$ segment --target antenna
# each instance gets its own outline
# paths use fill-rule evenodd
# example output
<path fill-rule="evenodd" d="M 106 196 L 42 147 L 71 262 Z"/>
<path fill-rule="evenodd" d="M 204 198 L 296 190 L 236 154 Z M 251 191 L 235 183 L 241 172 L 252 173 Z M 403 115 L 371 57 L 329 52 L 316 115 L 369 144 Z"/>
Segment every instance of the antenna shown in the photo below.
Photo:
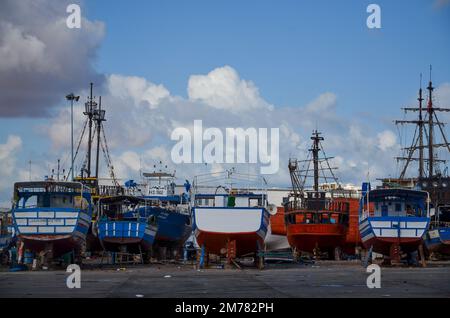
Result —
<path fill-rule="evenodd" d="M 431 83 L 432 77 L 432 65 L 430 64 L 429 69 L 430 81 Z"/>
<path fill-rule="evenodd" d="M 29 163 L 29 181 L 33 180 L 32 179 L 32 167 L 31 169 L 32 162 L 30 159 L 28 163 Z"/>

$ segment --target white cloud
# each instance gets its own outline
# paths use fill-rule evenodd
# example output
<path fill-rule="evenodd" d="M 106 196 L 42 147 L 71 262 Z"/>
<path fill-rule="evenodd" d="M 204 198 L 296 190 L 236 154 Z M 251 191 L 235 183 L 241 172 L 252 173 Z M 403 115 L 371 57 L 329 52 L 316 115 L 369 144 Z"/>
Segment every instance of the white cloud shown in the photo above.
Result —
<path fill-rule="evenodd" d="M 14 182 L 13 178 L 17 176 L 17 161 L 16 157 L 18 153 L 22 147 L 22 140 L 19 136 L 13 135 L 9 135 L 6 140 L 6 142 L 0 145 L 0 162 L 1 166 L 0 173 L 0 191 L 4 191 L 10 189 L 12 182 Z M 12 193 L 12 189 L 10 192 Z"/>
<path fill-rule="evenodd" d="M 437 87 L 435 91 L 435 95 L 437 102 L 438 106 L 443 107 L 450 108 L 450 83 L 443 83 Z"/>
<path fill-rule="evenodd" d="M 144 102 L 148 103 L 148 106 L 153 109 L 157 107 L 161 100 L 170 96 L 169 91 L 162 85 L 156 85 L 140 77 L 132 76 L 123 76 L 112 74 L 108 79 L 108 89 L 111 96 L 123 98 L 131 97 L 135 105 L 138 105 Z"/>
<path fill-rule="evenodd" d="M 237 96 L 243 95 L 240 86 L 241 81 L 235 70 L 228 66 L 218 68 L 205 75 L 196 75 L 199 80 L 213 86 L 212 90 L 221 92 L 202 98 L 185 98 L 174 96 L 161 84 L 156 84 L 144 78 L 114 74 L 110 76 L 101 88 L 102 102 L 107 112 L 105 126 L 116 174 L 122 180 L 139 178 L 139 170 L 148 171 L 160 161 L 170 166 L 169 170 L 177 170 L 177 174 L 182 180 L 189 179 L 198 174 L 225 169 L 235 166 L 244 171 L 258 171 L 258 165 L 213 165 L 195 164 L 173 165 L 170 158 L 170 151 L 175 142 L 170 140 L 171 131 L 178 126 L 192 130 L 193 120 L 202 119 L 204 128 L 215 127 L 222 129 L 230 127 L 280 128 L 280 169 L 278 174 L 265 177 L 271 185 L 291 185 L 287 165 L 289 157 L 305 158 L 311 142 L 310 137 L 311 131 L 317 127 L 322 131 L 325 138 L 324 146 L 328 156 L 340 156 L 332 161 L 339 167 L 337 174 L 342 182 L 353 182 L 357 184 L 366 179 L 367 171 L 374 178 L 396 173 L 394 156 L 398 154 L 399 147 L 394 133 L 389 130 L 376 131 L 360 123 L 356 117 L 349 119 L 339 114 L 336 107 L 338 99 L 334 93 L 325 92 L 302 107 L 265 107 L 269 104 L 258 95 L 253 95 L 254 100 L 260 99 L 258 108 L 251 110 L 236 102 L 231 107 L 219 108 L 216 100 L 235 101 Z M 66 108 L 52 121 L 48 135 L 54 146 L 54 151 L 68 151 L 69 114 Z M 76 108 L 76 131 L 80 131 L 83 121 L 81 102 Z M 228 85 L 226 89 L 218 89 L 221 85 L 211 85 L 213 81 L 220 82 L 217 78 L 232 78 L 233 85 Z M 244 107 L 247 111 L 237 112 L 237 105 Z M 192 77 L 188 84 L 188 89 L 192 88 Z M 84 91 L 79 94 L 85 97 L 88 92 Z M 104 166 L 101 173 L 106 174 Z M 254 86 L 254 92 L 259 91 Z M 197 92 L 195 96 L 202 95 Z"/>
<path fill-rule="evenodd" d="M 64 96 L 72 90 L 78 90 L 91 80 L 101 83 L 103 76 L 94 71 L 93 64 L 97 49 L 104 35 L 104 24 L 82 18 L 82 29 L 69 29 L 66 25 L 66 7 L 73 1 L 69 0 L 54 1 L 48 0 L 2 0 L 0 7 L 0 86 L 2 90 L 0 97 L 0 117 L 40 117 L 49 116 L 51 108 L 64 100 Z"/>
<path fill-rule="evenodd" d="M 215 108 L 229 110 L 233 112 L 242 111 L 262 109 L 267 110 L 272 109 L 272 106 L 260 97 L 258 88 L 252 82 L 241 79 L 235 69 L 229 66 L 226 66 L 215 69 L 206 75 L 194 75 L 190 76 L 188 84 L 188 95 L 191 100 L 203 102 Z"/>
<path fill-rule="evenodd" d="M 52 66 L 49 60 L 45 60 L 45 51 L 46 45 L 33 35 L 26 34 L 18 28 L 7 22 L 0 22 L 0 34 L 4 34 L 2 45 L 0 47 L 0 71 L 7 72 L 12 70 L 21 71 L 42 71 L 47 72 L 51 70 Z"/>
<path fill-rule="evenodd" d="M 337 97 L 336 95 L 330 92 L 329 92 L 321 94 L 318 98 L 317 98 L 306 106 L 305 110 L 312 113 L 320 113 L 324 114 L 329 113 L 333 113 L 336 105 Z"/>
<path fill-rule="evenodd" d="M 393 147 L 397 144 L 397 140 L 396 136 L 393 132 L 389 130 L 384 131 L 377 134 L 378 140 L 378 147 L 383 151 L 385 151 Z"/>

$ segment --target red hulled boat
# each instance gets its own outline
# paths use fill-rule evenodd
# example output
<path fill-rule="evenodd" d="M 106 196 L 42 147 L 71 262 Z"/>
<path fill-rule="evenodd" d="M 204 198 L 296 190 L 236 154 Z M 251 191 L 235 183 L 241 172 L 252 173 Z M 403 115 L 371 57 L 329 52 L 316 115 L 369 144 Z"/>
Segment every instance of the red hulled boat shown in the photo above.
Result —
<path fill-rule="evenodd" d="M 323 138 L 318 131 L 314 131 L 312 138 L 313 144 L 310 150 L 313 158 L 302 161 L 291 159 L 289 165 L 293 189 L 288 201 L 285 206 L 285 221 L 288 241 L 295 253 L 307 252 L 319 257 L 326 251 L 329 258 L 339 259 L 343 253 L 353 254 L 356 247 L 360 245 L 360 238 L 358 228 L 358 211 L 359 201 L 356 192 L 342 189 L 338 182 L 328 161 L 327 157 L 319 158 L 319 154 L 323 151 L 321 144 Z M 319 186 L 320 171 L 327 182 L 326 171 L 331 174 L 330 178 L 335 182 Z M 306 189 L 305 184 L 308 177 L 314 177 L 313 189 Z M 299 163 L 304 163 L 301 169 Z M 313 168 L 309 169 L 312 162 Z"/>

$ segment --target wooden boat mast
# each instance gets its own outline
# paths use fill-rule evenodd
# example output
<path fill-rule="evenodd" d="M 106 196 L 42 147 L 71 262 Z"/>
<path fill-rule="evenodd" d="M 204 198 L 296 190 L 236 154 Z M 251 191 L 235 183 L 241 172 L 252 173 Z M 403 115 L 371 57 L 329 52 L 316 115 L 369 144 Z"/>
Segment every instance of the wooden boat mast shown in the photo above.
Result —
<path fill-rule="evenodd" d="M 330 178 L 337 184 L 338 188 L 341 188 L 338 179 L 332 171 L 338 169 L 335 167 L 331 167 L 329 161 L 332 157 L 327 157 L 324 151 L 321 143 L 324 139 L 318 130 L 314 130 L 311 139 L 313 142 L 312 146 L 309 150 L 309 153 L 312 154 L 312 158 L 309 157 L 305 160 L 300 161 L 294 158 L 290 158 L 288 167 L 290 172 L 292 187 L 292 196 L 296 198 L 303 198 L 305 191 L 305 187 L 307 178 L 313 177 L 313 190 L 316 194 L 317 198 L 320 186 L 319 181 L 322 177 L 326 183 Z M 312 175 L 310 173 L 310 167 L 311 163 L 313 164 Z M 329 171 L 330 176 L 326 177 L 325 171 Z M 303 166 L 300 168 L 298 163 L 303 163 Z M 319 156 L 322 151 L 323 157 Z M 322 166 L 324 162 L 325 166 Z M 320 175 L 322 171 L 322 176 Z"/>
<path fill-rule="evenodd" d="M 418 136 L 414 135 L 411 146 L 402 149 L 408 151 L 408 155 L 405 157 L 397 157 L 397 161 L 405 161 L 399 179 L 404 181 L 409 164 L 413 161 L 418 161 L 419 165 L 418 173 L 419 179 L 423 179 L 425 175 L 424 163 L 428 161 L 428 172 L 426 177 L 433 178 L 436 173 L 435 165 L 438 163 L 445 163 L 446 161 L 437 158 L 435 154 L 435 148 L 442 147 L 446 147 L 450 151 L 450 143 L 448 143 L 443 127 L 443 123 L 440 122 L 437 116 L 436 112 L 450 112 L 450 108 L 438 108 L 433 106 L 433 93 L 434 89 L 431 78 L 431 65 L 430 68 L 430 80 L 427 88 L 428 92 L 427 113 L 426 121 L 423 117 L 423 108 L 422 103 L 424 99 L 422 95 L 422 87 L 420 87 L 418 99 L 419 103 L 419 107 L 402 108 L 405 112 L 412 111 L 412 112 L 419 111 L 419 116 L 418 120 L 399 120 L 395 121 L 395 124 L 414 124 L 418 129 Z M 435 144 L 434 126 L 438 126 L 444 143 Z M 413 156 L 416 150 L 419 150 L 419 158 L 414 158 Z M 425 158 L 424 153 L 424 148 L 428 148 L 428 158 Z M 424 134 L 428 137 L 427 144 L 424 144 Z"/>

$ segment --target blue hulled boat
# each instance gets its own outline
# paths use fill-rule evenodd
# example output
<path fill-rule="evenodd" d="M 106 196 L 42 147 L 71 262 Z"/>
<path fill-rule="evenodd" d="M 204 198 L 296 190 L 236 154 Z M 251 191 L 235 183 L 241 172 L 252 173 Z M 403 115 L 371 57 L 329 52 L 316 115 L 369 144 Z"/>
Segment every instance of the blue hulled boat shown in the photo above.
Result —
<path fill-rule="evenodd" d="M 63 182 L 48 180 L 47 181 L 25 182 L 19 182 L 14 184 L 14 203 L 12 211 L 12 215 L 15 232 L 20 243 L 23 243 L 23 250 L 29 250 L 36 253 L 44 250 L 54 257 L 73 251 L 78 259 L 84 254 L 87 233 L 90 226 L 93 210 L 90 190 L 80 183 L 76 182 Z"/>
<path fill-rule="evenodd" d="M 404 188 L 396 188 L 378 189 L 370 190 L 370 184 L 363 184 L 362 196 L 360 205 L 359 228 L 362 241 L 365 248 L 370 249 L 377 253 L 389 256 L 392 261 L 400 261 L 400 256 L 402 252 L 416 252 L 423 241 L 422 238 L 429 226 L 430 221 L 429 208 L 429 194 L 424 191 L 415 190 Z"/>
<path fill-rule="evenodd" d="M 425 244 L 428 250 L 432 252 L 437 252 L 442 254 L 449 255 L 450 253 L 450 225 L 438 227 L 431 228 L 427 233 L 425 237 Z"/>
<path fill-rule="evenodd" d="M 152 217 L 156 219 L 157 228 L 154 245 L 158 247 L 177 248 L 181 248 L 192 232 L 191 219 L 188 206 L 188 194 L 190 185 L 187 181 L 185 185 L 186 193 L 176 193 L 175 175 L 170 173 L 159 171 L 161 172 L 143 173 L 145 183 L 138 185 L 131 182 L 126 184 L 129 193 L 133 193 L 134 195 L 156 203 L 141 209 L 137 211 L 141 217 L 147 218 Z"/>
<path fill-rule="evenodd" d="M 425 245 L 429 253 L 432 253 L 450 256 L 450 178 L 441 175 L 430 178 L 426 178 L 420 179 L 416 186 L 419 188 L 427 191 L 430 193 L 431 201 L 430 205 L 432 209 L 430 227 L 428 231 L 424 236 Z"/>
<path fill-rule="evenodd" d="M 115 252 L 122 252 L 146 254 L 150 251 L 154 242 L 157 229 L 156 218 L 141 212 L 147 210 L 151 205 L 157 203 L 153 201 L 131 196 L 113 196 L 115 197 L 101 198 L 99 201 L 99 211 L 97 223 L 97 229 L 98 237 L 104 250 Z"/>

